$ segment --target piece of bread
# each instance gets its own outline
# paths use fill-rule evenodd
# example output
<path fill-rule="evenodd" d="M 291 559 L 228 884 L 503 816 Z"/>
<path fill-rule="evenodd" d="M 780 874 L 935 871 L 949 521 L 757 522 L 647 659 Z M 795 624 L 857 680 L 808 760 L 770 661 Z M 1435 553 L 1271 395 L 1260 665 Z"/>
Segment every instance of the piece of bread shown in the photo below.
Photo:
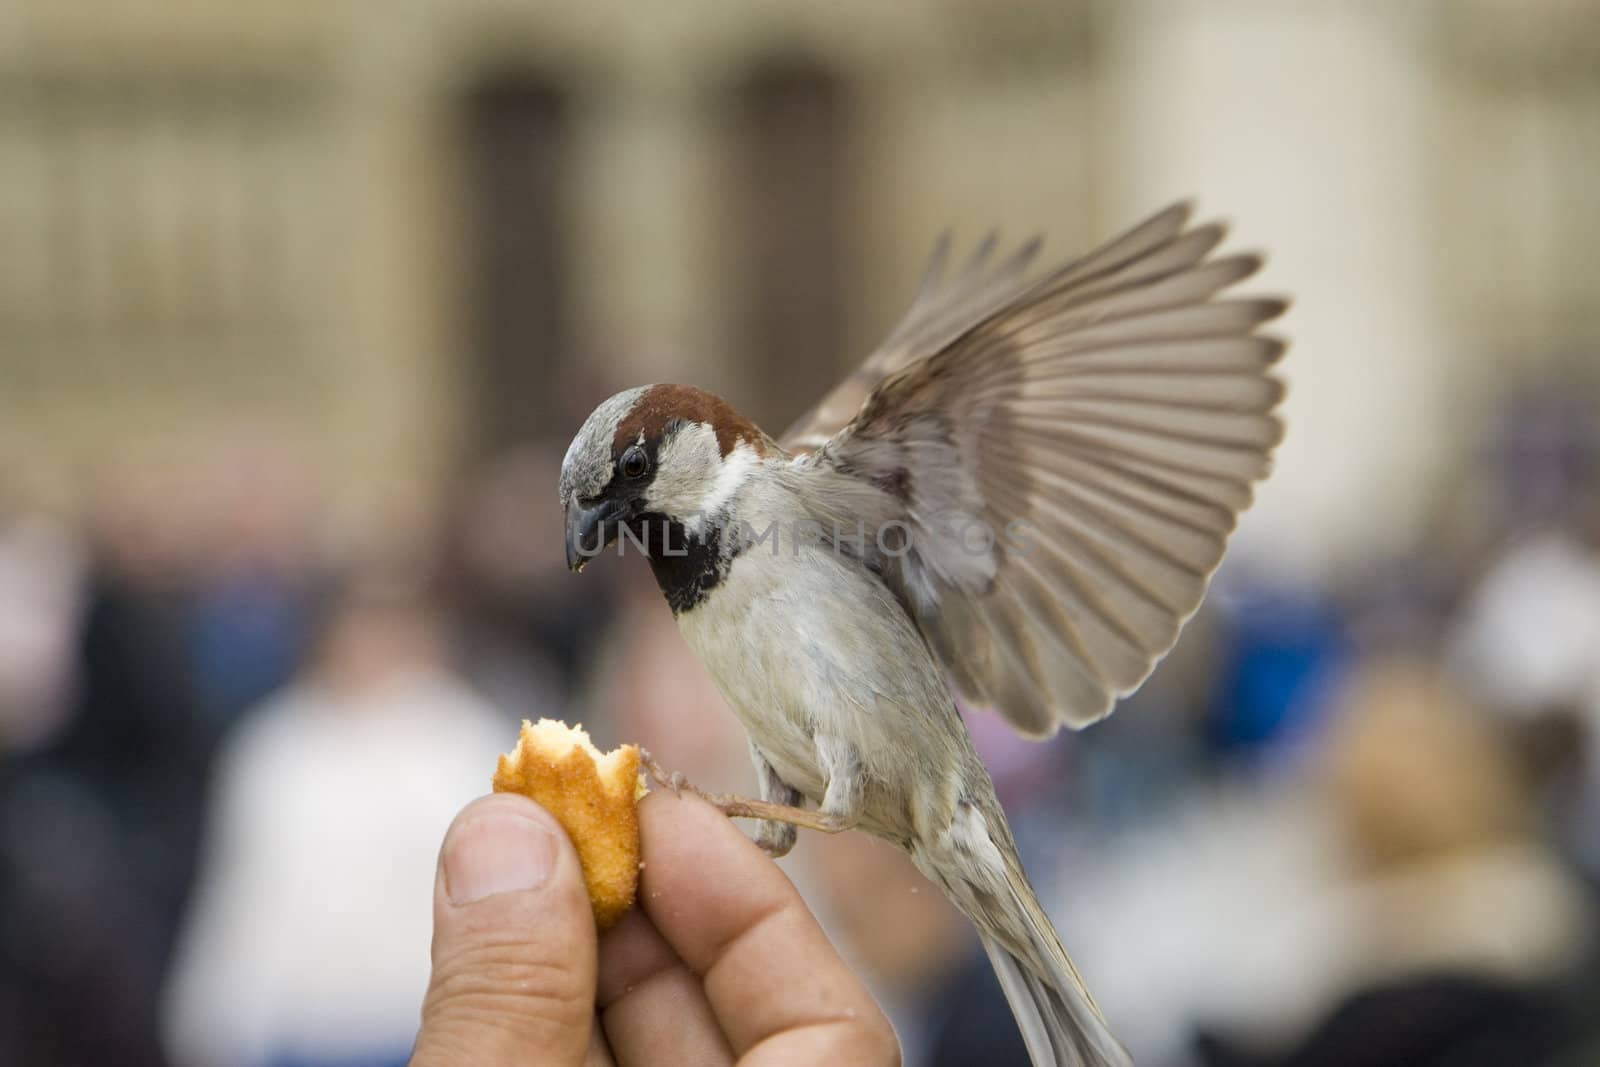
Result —
<path fill-rule="evenodd" d="M 640 758 L 636 745 L 624 745 L 609 753 L 599 753 L 582 727 L 570 727 L 558 720 L 542 719 L 536 724 L 524 719 L 516 749 L 500 756 L 493 780 L 493 791 L 521 793 L 539 803 L 561 823 L 576 849 L 590 895 L 597 927 L 603 930 L 616 922 L 634 903 L 640 870 L 640 842 L 636 803 L 648 791 L 639 770 Z"/>

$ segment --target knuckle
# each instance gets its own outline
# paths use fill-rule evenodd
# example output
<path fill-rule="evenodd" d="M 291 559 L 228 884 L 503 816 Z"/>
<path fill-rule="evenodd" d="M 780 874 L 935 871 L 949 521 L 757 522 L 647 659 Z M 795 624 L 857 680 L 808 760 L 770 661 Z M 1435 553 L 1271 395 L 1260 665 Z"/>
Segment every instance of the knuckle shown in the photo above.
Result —
<path fill-rule="evenodd" d="M 569 1025 L 576 1019 L 587 1018 L 592 1011 L 592 993 L 571 963 L 531 955 L 527 944 L 490 942 L 465 947 L 438 961 L 423 1007 L 424 1020 L 441 1018 L 468 1019 L 523 1030 L 549 1024 Z"/>
<path fill-rule="evenodd" d="M 880 1011 L 872 1011 L 827 1028 L 826 1035 L 818 1052 L 820 1057 L 830 1063 L 847 1064 L 853 1067 L 901 1067 L 903 1056 L 899 1040 L 887 1019 Z"/>

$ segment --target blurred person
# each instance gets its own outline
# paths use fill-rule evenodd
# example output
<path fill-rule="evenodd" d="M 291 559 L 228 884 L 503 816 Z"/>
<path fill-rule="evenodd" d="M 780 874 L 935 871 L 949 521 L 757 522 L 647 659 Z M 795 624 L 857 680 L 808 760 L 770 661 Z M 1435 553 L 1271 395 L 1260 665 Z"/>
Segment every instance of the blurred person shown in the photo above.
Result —
<path fill-rule="evenodd" d="M 1586 894 L 1543 837 L 1521 767 L 1492 726 L 1442 680 L 1436 668 L 1424 662 L 1398 662 L 1371 666 L 1346 696 L 1323 763 L 1326 784 L 1367 909 L 1370 951 L 1377 971 L 1448 966 L 1481 969 L 1517 980 L 1555 974 L 1581 961 L 1596 931 Z"/>
<path fill-rule="evenodd" d="M 1572 374 L 1538 380 L 1512 392 L 1498 410 L 1466 494 L 1479 545 L 1461 577 L 1459 601 L 1445 629 L 1445 659 L 1456 677 L 1509 733 L 1567 847 L 1593 880 L 1600 881 L 1600 411 L 1592 381 Z"/>
<path fill-rule="evenodd" d="M 1296 740 L 1293 757 L 1236 766 L 1211 786 L 1196 789 L 1167 821 L 1131 831 L 1080 853 L 1059 881 L 1063 925 L 1081 933 L 1080 962 L 1113 1026 L 1125 1035 L 1138 1062 L 1153 1064 L 1416 1064 L 1428 1049 L 1395 1044 L 1407 1033 L 1426 1035 L 1419 1008 L 1401 1018 L 1367 1017 L 1355 1042 L 1327 1060 L 1312 1058 L 1322 1025 L 1343 1004 L 1372 1003 L 1387 990 L 1416 988 L 1443 1003 L 1456 987 L 1537 1005 L 1527 1015 L 1546 1024 L 1521 1058 L 1459 1062 L 1538 1063 L 1533 1052 L 1573 1038 L 1555 994 L 1590 957 L 1596 920 L 1584 888 L 1539 835 L 1515 760 L 1493 732 L 1439 684 L 1431 666 L 1369 663 L 1335 692 L 1316 734 Z M 1520 1015 L 1492 1040 L 1526 1033 Z"/>
<path fill-rule="evenodd" d="M 115 1064 L 119 1067 L 161 1067 L 165 1062 L 159 1042 L 155 995 L 172 933 L 166 918 L 168 901 L 150 880 L 139 853 L 124 836 L 129 816 L 116 810 L 88 779 L 45 765 L 5 768 L 0 800 L 0 1053 L 0 1063 L 23 1065 Z"/>
<path fill-rule="evenodd" d="M 1125 828 L 1113 837 L 1086 843 L 1056 879 L 1050 907 L 1081 942 L 1079 969 L 1096 985 L 1098 1003 L 1127 1042 L 1136 1064 L 1193 1064 L 1192 1040 L 1198 1023 L 1221 1021 L 1271 1035 L 1309 1023 L 1332 995 L 1343 956 L 1345 930 L 1337 911 L 1324 907 L 1322 895 L 1338 878 L 1333 829 L 1315 792 L 1296 784 L 1294 775 L 1272 774 L 1252 766 L 1191 787 L 1184 802 L 1161 819 Z"/>
<path fill-rule="evenodd" d="M 1216 1064 L 1528 1065 L 1561 1062 L 1594 1036 L 1594 1022 L 1572 1012 L 1561 990 L 1592 959 L 1597 919 L 1585 888 L 1538 834 L 1532 802 L 1513 756 L 1491 729 L 1440 682 L 1437 670 L 1425 663 L 1395 662 L 1371 666 L 1347 692 L 1321 765 L 1324 787 L 1345 844 L 1346 880 L 1333 899 L 1344 913 L 1349 940 L 1339 979 L 1343 991 L 1330 1013 L 1304 1039 L 1280 1055 L 1238 1051 L 1221 1041 L 1209 1043 L 1207 1061 Z"/>
<path fill-rule="evenodd" d="M 1510 394 L 1492 422 L 1483 453 L 1471 466 L 1477 477 L 1460 496 L 1477 504 L 1472 515 L 1480 544 L 1471 571 L 1463 576 L 1457 615 L 1448 643 L 1451 663 L 1465 683 L 1493 709 L 1524 717 L 1571 704 L 1594 684 L 1600 640 L 1600 416 L 1593 389 L 1574 379 L 1534 383 Z"/>
<path fill-rule="evenodd" d="M 114 809 L 148 813 L 152 819 L 184 818 L 197 806 L 191 790 L 200 788 L 204 778 L 205 733 L 184 641 L 184 622 L 194 561 L 200 556 L 201 537 L 194 519 L 194 487 L 187 470 L 151 467 L 121 473 L 107 484 L 91 515 L 91 554 L 79 642 L 74 707 L 63 731 L 54 740 L 45 757 L 67 763 L 105 792 Z M 161 857 L 160 864 L 171 867 L 170 857 Z M 193 847 L 189 840 L 172 847 Z"/>
<path fill-rule="evenodd" d="M 1573 535 L 1557 528 L 1525 533 L 1508 544 L 1468 594 L 1449 638 L 1450 664 L 1457 676 L 1494 709 L 1513 717 L 1532 718 L 1544 713 L 1578 709 L 1600 682 L 1600 555 Z"/>
<path fill-rule="evenodd" d="M 498 754 L 511 734 L 509 722 L 446 671 L 433 617 L 415 583 L 404 573 L 359 575 L 336 597 L 309 667 L 291 686 L 245 716 L 227 740 L 214 777 L 203 866 L 174 969 L 165 989 L 165 1033 L 173 1062 L 194 1067 L 314 1067 L 336 1064 L 400 1064 L 406 1060 L 428 971 L 429 900 L 438 839 L 464 801 L 485 791 Z"/>
<path fill-rule="evenodd" d="M 201 553 L 192 563 L 191 592 L 185 615 L 185 647 L 202 715 L 216 737 L 236 716 L 288 682 L 300 665 L 313 621 L 317 553 L 313 535 L 318 509 L 307 462 L 281 432 L 268 427 L 232 425 L 209 436 L 202 452 L 200 531 Z"/>
<path fill-rule="evenodd" d="M 7 1062 L 160 1064 L 156 994 L 190 885 L 207 751 L 183 649 L 182 626 L 186 569 L 195 547 L 184 503 L 193 499 L 185 470 L 148 464 L 129 466 L 104 480 L 92 502 L 89 550 L 71 656 L 70 696 L 61 722 L 28 749 L 11 753 L 0 768 L 0 953 L 10 964 L 0 976 L 0 1012 L 11 1024 L 0 1029 Z"/>
<path fill-rule="evenodd" d="M 1455 676 L 1472 689 L 1517 742 L 1521 754 L 1544 791 L 1552 819 L 1591 877 L 1600 878 L 1600 554 L 1573 533 L 1557 527 L 1526 533 L 1508 543 L 1467 596 L 1450 630 L 1447 651 Z"/>
<path fill-rule="evenodd" d="M 72 648 L 79 628 L 87 557 L 86 547 L 68 524 L 40 516 L 24 515 L 10 520 L 0 517 L 0 759 L 7 753 L 30 750 L 44 744 L 62 725 L 70 709 L 76 666 Z"/>

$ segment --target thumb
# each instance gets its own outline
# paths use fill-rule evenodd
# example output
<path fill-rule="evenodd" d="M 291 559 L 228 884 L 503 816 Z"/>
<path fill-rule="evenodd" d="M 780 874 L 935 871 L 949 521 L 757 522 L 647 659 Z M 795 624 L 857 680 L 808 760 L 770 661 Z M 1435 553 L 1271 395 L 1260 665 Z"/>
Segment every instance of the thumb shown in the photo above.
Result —
<path fill-rule="evenodd" d="M 459 814 L 445 836 L 435 886 L 431 978 L 411 1067 L 497 1067 L 537 1062 L 558 1067 L 575 1067 L 584 1061 L 595 1013 L 596 937 L 591 908 L 576 854 L 563 831 L 550 815 L 532 801 L 516 795 L 498 794 L 476 800 Z"/>

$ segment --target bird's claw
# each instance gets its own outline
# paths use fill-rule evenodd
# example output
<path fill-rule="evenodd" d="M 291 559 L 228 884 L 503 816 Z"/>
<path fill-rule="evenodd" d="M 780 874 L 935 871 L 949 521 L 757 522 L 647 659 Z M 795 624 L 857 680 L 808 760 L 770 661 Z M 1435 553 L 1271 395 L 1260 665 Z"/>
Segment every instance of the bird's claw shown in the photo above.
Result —
<path fill-rule="evenodd" d="M 645 748 L 639 748 L 641 762 L 652 780 L 658 785 L 671 790 L 675 796 L 679 796 L 686 789 L 695 794 L 701 792 L 691 785 L 681 771 L 667 771 Z"/>

